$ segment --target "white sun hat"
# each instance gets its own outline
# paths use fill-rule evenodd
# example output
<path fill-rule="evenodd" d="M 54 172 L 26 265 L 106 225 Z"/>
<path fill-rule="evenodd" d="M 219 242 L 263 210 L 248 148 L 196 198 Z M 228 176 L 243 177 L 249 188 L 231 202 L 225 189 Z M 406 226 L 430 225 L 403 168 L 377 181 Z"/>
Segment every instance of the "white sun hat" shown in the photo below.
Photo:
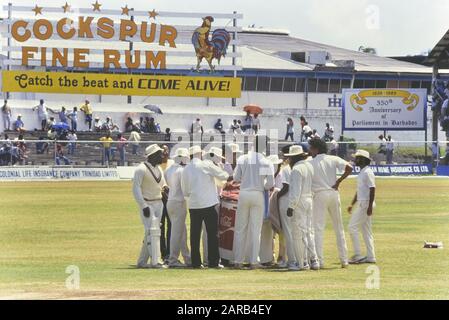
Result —
<path fill-rule="evenodd" d="M 271 163 L 275 165 L 279 165 L 279 164 L 283 163 L 283 160 L 278 157 L 280 156 L 276 155 L 271 155 L 268 157 L 267 158 Z"/>
<path fill-rule="evenodd" d="M 211 147 L 208 152 L 209 153 L 211 153 L 218 157 L 218 158 L 225 159 L 223 156 L 223 153 L 221 148 L 213 147 Z"/>
<path fill-rule="evenodd" d="M 368 151 L 364 150 L 360 150 L 362 149 L 358 150 L 357 150 L 355 154 L 351 155 L 355 158 L 356 157 L 363 157 L 367 159 L 372 161 L 372 159 L 370 157 L 370 153 Z"/>
<path fill-rule="evenodd" d="M 231 144 L 227 144 L 227 146 L 232 152 L 233 153 L 243 153 L 243 151 L 241 151 L 239 145 L 234 143 L 229 143 Z"/>
<path fill-rule="evenodd" d="M 189 157 L 189 150 L 186 148 L 178 148 L 175 153 L 175 158 L 178 157 L 190 158 Z"/>
<path fill-rule="evenodd" d="M 189 154 L 192 155 L 199 153 L 203 153 L 203 152 L 200 146 L 193 146 L 189 148 Z"/>
<path fill-rule="evenodd" d="M 163 151 L 164 150 L 157 145 L 158 144 L 154 144 L 149 146 L 148 146 L 145 151 L 145 156 L 148 157 L 154 154 L 159 151 Z"/>
<path fill-rule="evenodd" d="M 284 156 L 289 157 L 295 156 L 302 155 L 306 154 L 303 149 L 302 146 L 296 145 L 292 145 L 294 146 L 290 146 L 289 151 L 289 153 L 285 154 L 284 155 Z"/>

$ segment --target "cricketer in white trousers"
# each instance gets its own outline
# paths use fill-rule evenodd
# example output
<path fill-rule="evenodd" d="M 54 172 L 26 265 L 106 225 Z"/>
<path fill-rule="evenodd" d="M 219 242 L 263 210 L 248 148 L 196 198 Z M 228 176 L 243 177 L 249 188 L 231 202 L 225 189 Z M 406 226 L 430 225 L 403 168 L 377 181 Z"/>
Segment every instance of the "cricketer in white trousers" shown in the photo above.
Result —
<path fill-rule="evenodd" d="M 292 234 L 295 257 L 295 259 L 301 266 L 305 265 L 309 265 L 310 261 L 314 261 L 318 260 L 315 245 L 315 239 L 312 218 L 312 211 L 313 201 L 312 197 L 301 197 L 298 208 L 294 210 L 292 220 Z"/>
<path fill-rule="evenodd" d="M 367 210 L 369 206 L 369 201 L 362 200 L 364 201 L 357 201 L 357 205 L 356 210 L 354 210 L 351 216 L 349 224 L 349 232 L 351 236 L 352 241 L 355 255 L 362 256 L 361 250 L 361 246 L 359 236 L 359 227 L 362 233 L 367 250 L 367 260 L 372 261 L 376 260 L 375 256 L 374 239 L 372 229 L 372 216 L 367 216 Z M 376 206 L 373 204 L 373 208 Z"/>
<path fill-rule="evenodd" d="M 289 207 L 289 193 L 283 195 L 279 200 L 279 206 L 280 214 L 281 226 L 285 241 L 287 260 L 288 263 L 292 263 L 296 261 L 295 257 L 294 244 L 292 229 L 293 219 L 287 216 L 287 211 Z"/>
<path fill-rule="evenodd" d="M 347 248 L 341 212 L 341 205 L 339 192 L 333 189 L 331 190 L 325 190 L 316 192 L 313 197 L 313 218 L 315 237 L 316 250 L 320 265 L 324 265 L 323 242 L 324 233 L 326 222 L 326 214 L 329 213 L 335 233 L 340 260 L 343 263 L 348 261 Z"/>
<path fill-rule="evenodd" d="M 290 174 L 289 193 L 289 208 L 293 209 L 292 224 L 292 233 L 295 261 L 299 264 L 301 268 L 309 265 L 309 261 L 316 261 L 317 258 L 312 220 L 312 208 L 313 204 L 312 193 L 312 179 L 314 172 L 313 167 L 309 161 L 302 161 L 296 162 Z"/>
<path fill-rule="evenodd" d="M 187 233 L 186 222 L 187 210 L 186 201 L 168 200 L 167 205 L 168 216 L 169 216 L 171 223 L 170 251 L 169 264 L 173 264 L 177 262 L 180 254 L 180 252 L 183 257 L 184 263 L 190 266 L 191 262 L 190 252 L 187 243 Z"/>
<path fill-rule="evenodd" d="M 262 230 L 264 210 L 264 196 L 262 191 L 247 191 L 243 190 L 240 192 L 235 224 L 233 249 L 234 253 L 234 259 L 236 264 L 243 264 L 246 254 L 247 245 L 249 242 L 249 263 L 255 266 L 258 262 L 258 259 L 260 247 L 261 229 Z"/>
<path fill-rule="evenodd" d="M 145 233 L 140 255 L 138 259 L 137 266 L 145 266 L 151 257 L 151 265 L 157 265 L 159 261 L 160 257 L 160 240 L 161 234 L 160 223 L 162 215 L 163 207 L 162 200 L 157 200 L 155 201 L 147 201 L 146 203 L 150 210 L 150 217 L 145 217 L 142 210 L 140 210 L 140 214 L 141 220 L 144 226 Z"/>

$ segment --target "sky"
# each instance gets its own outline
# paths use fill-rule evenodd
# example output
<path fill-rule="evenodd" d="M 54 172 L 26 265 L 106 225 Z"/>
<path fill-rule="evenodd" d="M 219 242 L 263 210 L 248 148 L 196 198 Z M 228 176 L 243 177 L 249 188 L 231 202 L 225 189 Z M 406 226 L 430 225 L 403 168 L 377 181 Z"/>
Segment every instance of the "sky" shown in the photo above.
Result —
<path fill-rule="evenodd" d="M 431 50 L 449 28 L 449 1 L 445 0 L 309 0 L 229 0 L 225 1 L 189 0 L 99 0 L 103 9 L 118 9 L 127 5 L 138 10 L 147 10 L 185 12 L 228 13 L 235 11 L 244 14 L 244 19 L 239 22 L 241 26 L 256 25 L 256 27 L 283 29 L 289 30 L 292 36 L 349 49 L 357 50 L 361 46 L 376 48 L 379 55 L 386 56 L 399 56 L 419 54 Z M 59 7 L 65 4 L 66 0 L 36 0 L 32 1 L 24 0 L 10 0 L 15 5 L 27 5 L 52 6 Z M 94 0 L 67 0 L 72 7 L 90 8 Z M 8 0 L 0 0 L 2 7 L 7 4 Z M 5 17 L 5 12 L 0 10 L 0 16 Z"/>

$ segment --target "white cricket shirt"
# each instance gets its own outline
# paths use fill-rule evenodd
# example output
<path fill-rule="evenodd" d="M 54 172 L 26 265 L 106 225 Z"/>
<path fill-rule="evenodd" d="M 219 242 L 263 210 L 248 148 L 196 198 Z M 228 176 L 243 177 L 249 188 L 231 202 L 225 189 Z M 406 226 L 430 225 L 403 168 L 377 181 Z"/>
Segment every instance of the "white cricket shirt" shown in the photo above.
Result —
<path fill-rule="evenodd" d="M 185 168 L 178 164 L 174 164 L 166 170 L 164 174 L 169 190 L 168 201 L 179 201 L 184 202 L 185 200 L 184 195 L 182 191 L 181 185 L 182 173 Z"/>
<path fill-rule="evenodd" d="M 371 168 L 367 166 L 367 167 L 363 168 L 360 172 L 357 179 L 357 200 L 360 201 L 369 201 L 370 199 L 370 188 L 374 188 L 376 187 L 375 182 L 375 176 Z"/>
<path fill-rule="evenodd" d="M 309 162 L 313 165 L 314 173 L 312 184 L 312 190 L 314 193 L 323 191 L 332 190 L 332 188 L 335 184 L 337 180 L 337 172 L 345 170 L 346 166 L 350 164 L 344 160 L 338 157 L 324 154 L 319 154 Z"/>

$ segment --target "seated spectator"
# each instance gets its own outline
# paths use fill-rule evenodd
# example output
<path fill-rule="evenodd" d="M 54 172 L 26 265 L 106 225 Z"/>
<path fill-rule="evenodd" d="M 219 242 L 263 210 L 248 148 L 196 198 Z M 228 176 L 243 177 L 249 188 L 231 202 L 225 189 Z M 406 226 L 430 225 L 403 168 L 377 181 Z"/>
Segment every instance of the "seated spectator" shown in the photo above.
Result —
<path fill-rule="evenodd" d="M 49 153 L 49 143 L 44 140 L 48 140 L 46 136 L 41 136 L 40 135 L 39 140 L 36 144 L 36 153 L 39 154 Z"/>
<path fill-rule="evenodd" d="M 61 165 L 61 162 L 64 162 L 64 165 L 70 165 L 70 161 L 64 154 L 63 145 L 59 143 L 56 146 L 55 161 L 57 166 Z"/>
<path fill-rule="evenodd" d="M 145 121 L 143 117 L 140 117 L 139 123 L 138 125 L 141 133 L 147 133 L 146 121 Z M 149 118 L 148 119 L 149 121 Z"/>
<path fill-rule="evenodd" d="M 223 125 L 221 119 L 218 119 L 214 126 L 214 129 L 219 133 L 223 134 L 225 133 L 223 129 Z"/>
<path fill-rule="evenodd" d="M 170 128 L 166 128 L 165 133 L 164 141 L 171 141 L 171 130 Z"/>
<path fill-rule="evenodd" d="M 14 131 L 16 131 L 20 133 L 26 132 L 26 130 L 24 126 L 24 123 L 22 119 L 22 115 L 20 113 L 17 117 L 17 120 L 13 123 L 13 127 Z"/>
<path fill-rule="evenodd" d="M 21 134 L 13 141 L 15 141 L 14 146 L 15 144 L 17 155 L 17 156 L 19 164 L 23 165 L 25 160 L 27 157 L 27 147 L 22 134 Z"/>
<path fill-rule="evenodd" d="M 132 147 L 132 153 L 133 155 L 137 155 L 138 153 L 141 137 L 138 131 L 134 130 L 131 133 L 128 141 L 129 141 Z"/>
<path fill-rule="evenodd" d="M 319 139 L 321 138 L 316 129 L 313 129 L 312 131 L 312 135 L 308 138 L 309 140 L 314 139 Z"/>
<path fill-rule="evenodd" d="M 54 125 L 56 124 L 55 118 L 54 117 L 50 117 L 48 122 L 47 123 L 46 131 L 50 130 L 53 126 Z"/>
<path fill-rule="evenodd" d="M 135 125 L 134 124 L 132 118 L 128 117 L 126 122 L 125 125 L 125 132 L 128 133 L 132 132 L 134 128 Z"/>
<path fill-rule="evenodd" d="M 94 121 L 94 131 L 97 132 L 101 132 L 102 128 L 102 124 L 99 117 L 96 117 Z"/>
<path fill-rule="evenodd" d="M 106 117 L 106 121 L 102 124 L 101 129 L 102 131 L 119 132 L 120 130 L 118 126 L 114 124 L 111 118 L 110 117 Z"/>
<path fill-rule="evenodd" d="M 148 122 L 148 133 L 160 133 L 161 131 L 159 123 L 156 123 L 154 118 L 151 117 Z"/>
<path fill-rule="evenodd" d="M 70 155 L 74 155 L 76 150 L 76 142 L 78 139 L 75 131 L 73 130 L 71 130 L 68 135 L 67 138 L 68 142 L 69 140 L 68 150 L 68 154 Z"/>
<path fill-rule="evenodd" d="M 11 141 L 8 135 L 9 134 L 5 134 L 4 136 L 3 147 L 8 148 L 10 148 L 12 145 Z"/>
<path fill-rule="evenodd" d="M 47 138 L 50 140 L 55 140 L 57 136 L 57 132 L 56 132 L 55 128 L 52 127 L 48 132 L 47 134 Z"/>
<path fill-rule="evenodd" d="M 241 134 L 242 132 L 240 122 L 241 124 L 240 120 L 234 119 L 233 122 L 230 127 L 230 133 L 237 134 Z"/>

